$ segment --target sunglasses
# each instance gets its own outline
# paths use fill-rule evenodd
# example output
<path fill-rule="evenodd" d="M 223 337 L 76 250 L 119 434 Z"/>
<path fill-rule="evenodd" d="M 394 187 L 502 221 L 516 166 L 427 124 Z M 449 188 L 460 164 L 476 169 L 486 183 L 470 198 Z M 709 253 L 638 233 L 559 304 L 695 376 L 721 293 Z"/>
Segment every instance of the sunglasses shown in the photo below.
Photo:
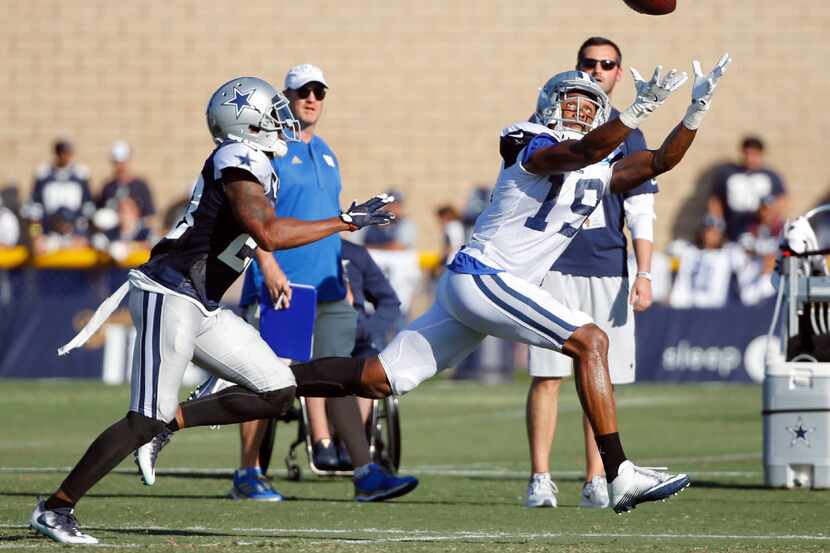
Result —
<path fill-rule="evenodd" d="M 317 100 L 323 100 L 326 96 L 327 91 L 326 87 L 320 84 L 314 84 L 312 85 L 305 85 L 296 90 L 297 95 L 300 99 L 304 99 L 308 98 L 311 92 L 313 92 Z"/>
<path fill-rule="evenodd" d="M 585 69 L 594 69 L 598 62 L 603 70 L 608 71 L 615 69 L 618 65 L 616 60 L 610 59 L 604 59 L 582 58 L 579 63 L 580 68 Z"/>

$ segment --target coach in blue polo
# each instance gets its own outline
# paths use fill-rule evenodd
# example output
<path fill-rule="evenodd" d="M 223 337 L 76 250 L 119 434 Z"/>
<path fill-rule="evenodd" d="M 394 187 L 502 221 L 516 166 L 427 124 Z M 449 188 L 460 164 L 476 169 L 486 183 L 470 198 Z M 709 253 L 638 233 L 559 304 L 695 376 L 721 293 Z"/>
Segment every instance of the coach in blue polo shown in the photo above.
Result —
<path fill-rule="evenodd" d="M 284 90 L 294 116 L 301 124 L 301 141 L 288 142 L 288 154 L 272 161 L 280 183 L 275 214 L 280 217 L 314 220 L 339 216 L 340 210 L 341 177 L 337 158 L 325 141 L 315 134 L 329 86 L 321 69 L 311 64 L 302 64 L 291 68 L 285 76 Z M 240 305 L 244 307 L 257 304 L 263 280 L 273 290 L 275 280 L 314 286 L 317 292 L 317 313 L 314 326 L 313 358 L 336 356 L 349 357 L 356 343 L 357 313 L 347 299 L 347 288 L 342 261 L 341 237 L 334 235 L 301 247 L 273 253 L 281 272 L 269 262 L 263 273 L 255 262 L 246 274 Z M 399 478 L 370 463 L 368 445 L 356 398 L 306 398 L 313 446 L 313 462 L 321 470 L 354 469 L 355 498 L 360 501 L 377 501 L 401 495 L 414 488 L 410 478 Z M 246 490 L 262 491 L 271 484 L 257 472 L 256 460 L 263 433 L 262 420 L 242 429 L 243 469 L 253 470 L 246 476 L 258 478 L 258 482 L 238 490 L 235 482 L 235 495 L 245 495 Z M 329 428 L 328 415 L 345 450 L 335 448 Z"/>

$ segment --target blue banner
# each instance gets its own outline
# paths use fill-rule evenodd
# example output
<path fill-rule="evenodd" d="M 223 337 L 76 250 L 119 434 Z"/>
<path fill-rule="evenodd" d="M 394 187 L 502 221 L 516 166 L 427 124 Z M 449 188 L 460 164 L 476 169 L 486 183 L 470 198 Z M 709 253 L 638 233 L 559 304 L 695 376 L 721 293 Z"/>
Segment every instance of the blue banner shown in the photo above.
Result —
<path fill-rule="evenodd" d="M 759 382 L 763 380 L 766 337 L 773 314 L 774 298 L 754 306 L 745 306 L 736 302 L 719 309 L 678 309 L 656 304 L 643 313 L 636 313 L 637 381 L 662 381 L 681 382 L 692 381 Z"/>
<path fill-rule="evenodd" d="M 6 271 L 1 285 L 4 289 L 0 306 L 0 377 L 19 378 L 101 378 L 103 358 L 101 336 L 95 336 L 85 347 L 59 358 L 56 349 L 69 341 L 86 322 L 102 300 L 111 292 L 110 280 L 125 275 L 124 271 L 56 270 L 20 270 Z"/>

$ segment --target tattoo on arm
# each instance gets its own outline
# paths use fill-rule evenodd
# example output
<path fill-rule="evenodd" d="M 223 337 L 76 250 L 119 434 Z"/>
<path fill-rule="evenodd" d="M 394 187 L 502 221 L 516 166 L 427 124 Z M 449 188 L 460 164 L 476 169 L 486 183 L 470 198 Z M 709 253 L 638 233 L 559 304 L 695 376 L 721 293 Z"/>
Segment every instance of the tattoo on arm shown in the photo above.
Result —
<path fill-rule="evenodd" d="M 237 169 L 230 168 L 223 171 L 223 178 L 225 193 L 229 201 L 231 209 L 238 222 L 247 233 L 253 237 L 257 244 L 269 250 L 274 248 L 265 247 L 270 245 L 267 229 L 275 223 L 276 217 L 273 205 L 263 191 L 262 185 L 252 180 L 248 172 Z"/>
<path fill-rule="evenodd" d="M 291 248 L 307 244 L 344 230 L 349 230 L 349 226 L 338 217 L 314 221 L 308 221 L 276 216 L 274 206 L 264 193 L 261 185 L 251 180 L 250 175 L 243 171 L 233 171 L 226 170 L 222 172 L 225 185 L 225 192 L 237 221 L 262 249 L 269 251 Z M 234 172 L 241 172 L 243 176 L 242 180 Z"/>

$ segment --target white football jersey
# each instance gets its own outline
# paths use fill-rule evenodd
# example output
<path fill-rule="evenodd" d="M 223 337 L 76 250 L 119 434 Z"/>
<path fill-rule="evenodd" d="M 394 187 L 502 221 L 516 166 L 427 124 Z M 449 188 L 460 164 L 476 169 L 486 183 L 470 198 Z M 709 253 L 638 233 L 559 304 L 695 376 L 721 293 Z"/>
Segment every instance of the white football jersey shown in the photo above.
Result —
<path fill-rule="evenodd" d="M 600 162 L 580 170 L 540 177 L 525 170 L 522 164 L 525 151 L 534 139 L 547 145 L 558 142 L 550 128 L 533 123 L 523 122 L 505 128 L 501 134 L 500 148 L 503 161 L 490 204 L 478 218 L 471 239 L 462 251 L 488 266 L 505 271 L 535 284 L 540 283 L 556 259 L 561 255 L 587 218 L 600 203 L 602 196 L 608 192 L 612 171 L 611 156 Z"/>

